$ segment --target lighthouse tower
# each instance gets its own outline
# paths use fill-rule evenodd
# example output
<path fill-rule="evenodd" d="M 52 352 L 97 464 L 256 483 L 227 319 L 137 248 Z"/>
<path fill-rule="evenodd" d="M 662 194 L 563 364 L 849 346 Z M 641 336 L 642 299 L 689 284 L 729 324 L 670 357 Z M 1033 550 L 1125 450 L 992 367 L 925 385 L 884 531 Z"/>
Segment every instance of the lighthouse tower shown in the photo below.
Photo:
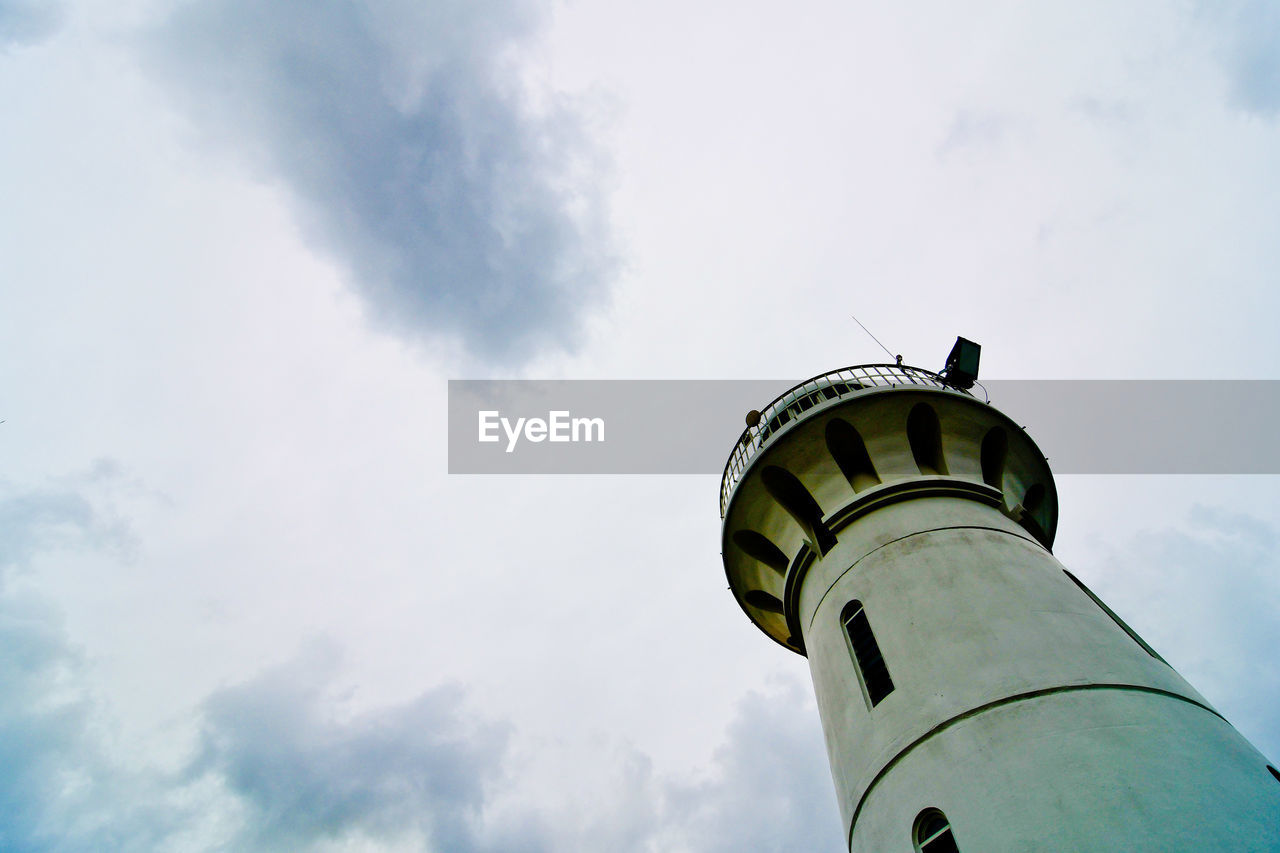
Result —
<path fill-rule="evenodd" d="M 1058 497 L 1047 461 L 1023 428 L 972 392 L 978 348 L 961 338 L 942 374 L 897 364 L 850 367 L 815 376 L 753 413 L 727 464 L 721 488 L 722 552 L 731 591 L 753 624 L 783 647 L 808 658 L 849 850 L 861 853 L 1020 853 L 1024 851 L 1150 851 L 1154 853 L 1280 851 L 1280 776 L 1275 768 L 1145 642 L 1052 555 Z"/>

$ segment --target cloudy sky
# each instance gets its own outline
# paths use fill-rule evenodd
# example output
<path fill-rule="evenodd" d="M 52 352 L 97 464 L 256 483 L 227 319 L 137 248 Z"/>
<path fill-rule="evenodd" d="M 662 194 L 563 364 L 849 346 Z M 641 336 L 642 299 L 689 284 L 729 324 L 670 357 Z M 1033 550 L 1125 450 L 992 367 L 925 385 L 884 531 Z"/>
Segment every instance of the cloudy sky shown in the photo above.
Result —
<path fill-rule="evenodd" d="M 346 0 L 0 0 L 0 795 L 0 849 L 17 850 L 840 851 L 843 843 L 806 666 L 752 628 L 723 587 L 715 477 L 465 477 L 446 474 L 445 405 L 448 378 L 767 378 L 792 379 L 885 356 L 849 318 L 854 313 L 909 363 L 938 368 L 957 333 L 983 343 L 983 376 L 1006 378 L 1279 379 L 1280 13 L 1267 1 L 852 4 Z M 1058 553 L 1269 756 L 1279 757 L 1280 480 L 1273 477 L 1062 477 Z M 742 425 L 725 423 L 725 455 Z"/>

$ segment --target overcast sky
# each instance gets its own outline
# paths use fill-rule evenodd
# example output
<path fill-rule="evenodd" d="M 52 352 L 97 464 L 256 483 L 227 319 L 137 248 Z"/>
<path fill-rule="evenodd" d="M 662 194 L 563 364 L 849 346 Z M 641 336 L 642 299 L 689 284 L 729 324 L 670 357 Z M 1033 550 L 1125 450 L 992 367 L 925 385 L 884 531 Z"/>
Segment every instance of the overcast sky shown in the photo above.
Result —
<path fill-rule="evenodd" d="M 854 313 L 909 363 L 938 369 L 957 333 L 983 344 L 983 376 L 998 378 L 1280 378 L 1280 13 L 1268 2 L 865 4 L 345 0 L 0 0 L 0 777 L 0 847 L 7 850 L 624 851 L 840 851 L 844 846 L 806 665 L 754 630 L 723 586 L 716 477 L 452 477 L 446 474 L 445 405 L 448 378 L 795 378 L 886 356 L 849 318 Z M 1267 754 L 1279 757 L 1280 481 L 1273 477 L 1070 477 L 1060 478 L 1059 555 Z M 725 423 L 725 456 L 742 424 Z"/>

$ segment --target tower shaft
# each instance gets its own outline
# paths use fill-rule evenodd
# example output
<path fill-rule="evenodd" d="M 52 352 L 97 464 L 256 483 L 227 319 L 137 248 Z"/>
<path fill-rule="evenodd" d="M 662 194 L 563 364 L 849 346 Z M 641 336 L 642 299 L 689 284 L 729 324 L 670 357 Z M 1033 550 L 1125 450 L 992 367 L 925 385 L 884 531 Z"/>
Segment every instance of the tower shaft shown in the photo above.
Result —
<path fill-rule="evenodd" d="M 923 850 L 1012 851 L 1039 850 L 1259 851 L 1280 849 L 1280 786 L 1263 757 L 1177 673 L 1057 561 L 1050 551 L 1056 520 L 1056 492 L 1046 460 L 1024 432 L 998 411 L 914 368 L 856 368 L 812 380 L 768 407 L 731 456 L 723 492 L 725 564 L 731 587 L 749 617 L 776 641 L 808 657 L 850 851 Z"/>

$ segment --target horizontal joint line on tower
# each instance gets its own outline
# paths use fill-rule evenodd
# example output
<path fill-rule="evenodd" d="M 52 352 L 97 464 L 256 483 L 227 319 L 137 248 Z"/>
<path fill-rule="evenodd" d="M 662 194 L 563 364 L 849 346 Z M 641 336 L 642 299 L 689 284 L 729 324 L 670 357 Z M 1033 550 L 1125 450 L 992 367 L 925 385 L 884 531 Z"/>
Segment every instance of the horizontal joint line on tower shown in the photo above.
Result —
<path fill-rule="evenodd" d="M 971 524 L 969 525 L 950 525 L 909 532 L 887 542 L 881 544 L 861 556 L 838 576 L 832 582 L 824 592 L 815 606 L 809 624 L 811 628 L 825 599 L 844 576 L 855 569 L 869 557 L 890 546 L 916 536 L 944 531 L 959 530 L 983 530 L 1007 535 L 1026 542 L 1037 547 L 1043 548 L 1042 544 L 1029 536 L 1002 528 Z M 790 577 L 790 572 L 788 572 L 788 585 Z M 797 584 L 803 579 L 797 578 Z M 796 596 L 798 602 L 798 589 Z"/>
<path fill-rule="evenodd" d="M 1096 683 L 1091 684 L 1063 685 L 1020 693 L 994 700 L 956 715 L 938 724 L 911 742 L 883 765 L 863 791 L 852 813 L 846 837 L 846 846 L 851 848 L 853 831 L 863 806 L 872 791 L 884 776 L 908 754 L 924 743 L 954 725 L 1000 707 L 1057 694 L 1101 690 L 1110 690 L 1145 693 L 1175 699 L 1203 710 L 1227 722 L 1216 710 L 1187 696 L 1167 690 L 1150 686 L 1122 683 Z"/>

